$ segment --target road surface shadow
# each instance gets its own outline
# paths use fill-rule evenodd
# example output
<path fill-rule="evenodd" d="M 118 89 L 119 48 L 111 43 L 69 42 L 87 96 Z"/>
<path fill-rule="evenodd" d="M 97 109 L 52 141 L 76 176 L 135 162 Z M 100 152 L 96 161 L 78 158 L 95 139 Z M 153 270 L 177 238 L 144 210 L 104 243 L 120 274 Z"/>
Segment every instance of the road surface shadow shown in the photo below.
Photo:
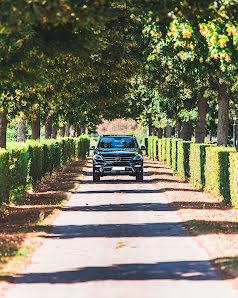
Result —
<path fill-rule="evenodd" d="M 176 175 L 174 173 L 164 172 L 150 171 L 146 171 L 145 173 L 144 171 L 144 176 L 150 176 L 159 175 L 163 175 L 172 176 L 172 177 Z"/>
<path fill-rule="evenodd" d="M 188 191 L 197 192 L 197 190 L 182 188 L 162 188 L 160 189 L 143 189 L 135 190 L 137 189 L 129 190 L 131 189 L 125 190 L 127 189 L 121 190 L 97 190 L 81 191 L 79 190 L 71 193 L 78 194 L 110 194 L 117 193 L 136 194 L 145 194 L 162 193 L 168 191 Z"/>
<path fill-rule="evenodd" d="M 86 238 L 92 238 L 96 237 L 107 238 L 134 237 L 191 237 L 184 227 L 198 227 L 196 231 L 196 235 L 212 234 L 216 233 L 233 235 L 238 234 L 238 223 L 236 222 L 189 220 L 190 221 L 179 222 L 165 222 L 155 223 L 133 224 L 99 224 L 77 225 L 64 225 L 54 226 L 52 230 L 46 235 L 42 235 L 43 238 L 61 239 Z M 33 229 L 38 230 L 37 225 Z M 39 230 L 43 229 L 40 225 Z"/>
<path fill-rule="evenodd" d="M 120 179 L 110 180 L 106 180 L 106 177 L 102 177 L 101 180 L 100 184 L 124 184 L 122 185 L 129 184 L 133 184 L 137 183 L 142 184 L 150 184 L 160 182 L 176 183 L 185 184 L 185 182 L 183 181 L 171 180 L 173 179 L 156 178 L 147 180 L 147 179 L 141 182 L 137 182 L 133 177 L 129 180 L 130 179 L 118 180 Z M 94 184 L 96 183 L 91 180 L 81 180 L 83 181 L 78 180 L 75 182 L 79 182 L 81 184 Z M 199 191 L 198 189 L 197 191 Z"/>
<path fill-rule="evenodd" d="M 50 234 L 41 236 L 44 238 L 71 239 L 76 238 L 83 238 L 100 237 L 107 238 L 130 237 L 187 237 L 189 236 L 186 230 L 182 226 L 181 224 L 174 222 L 167 222 L 163 223 L 156 223 L 134 224 L 100 224 L 78 225 L 70 225 L 54 226 Z"/>
<path fill-rule="evenodd" d="M 73 283 L 77 282 L 79 283 L 92 281 L 121 280 L 162 280 L 166 279 L 171 280 L 190 280 L 192 281 L 219 280 L 215 272 L 208 261 L 203 260 L 201 261 L 189 261 L 161 262 L 149 264 L 140 263 L 138 264 L 121 264 L 108 267 L 89 267 L 79 268 L 75 270 L 54 272 L 50 273 L 33 273 L 23 274 L 16 279 L 14 283 L 18 284 L 36 283 L 57 284 Z"/>
<path fill-rule="evenodd" d="M 169 204 L 155 203 L 132 203 L 128 204 L 118 204 L 100 205 L 90 206 L 88 205 L 84 206 L 66 207 L 62 208 L 64 212 L 65 211 L 82 211 L 93 212 L 116 211 L 171 211 L 171 208 L 167 205 Z"/>
<path fill-rule="evenodd" d="M 217 203 L 199 202 L 196 203 L 192 202 L 184 202 L 181 205 L 179 201 L 177 205 L 176 206 L 176 202 L 173 202 L 173 206 L 169 205 L 166 203 L 139 203 L 117 204 L 97 205 L 93 205 L 77 206 L 71 207 L 67 206 L 62 208 L 63 211 L 74 211 L 93 212 L 116 211 L 167 211 L 183 209 L 199 209 L 203 210 L 204 208 L 209 209 L 220 210 L 224 210 L 224 208 L 221 204 Z M 228 206 L 227 209 L 228 209 L 232 208 Z"/>

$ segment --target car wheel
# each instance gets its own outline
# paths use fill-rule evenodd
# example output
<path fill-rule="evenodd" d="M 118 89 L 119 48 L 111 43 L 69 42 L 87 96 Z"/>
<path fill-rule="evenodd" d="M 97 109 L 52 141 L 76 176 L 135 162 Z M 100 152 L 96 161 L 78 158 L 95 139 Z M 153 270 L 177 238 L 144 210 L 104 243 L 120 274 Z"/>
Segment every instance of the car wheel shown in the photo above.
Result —
<path fill-rule="evenodd" d="M 100 182 L 100 175 L 96 173 L 93 173 L 93 182 Z"/>
<path fill-rule="evenodd" d="M 143 181 L 143 171 L 142 173 L 138 173 L 136 176 L 136 181 L 141 182 Z"/>

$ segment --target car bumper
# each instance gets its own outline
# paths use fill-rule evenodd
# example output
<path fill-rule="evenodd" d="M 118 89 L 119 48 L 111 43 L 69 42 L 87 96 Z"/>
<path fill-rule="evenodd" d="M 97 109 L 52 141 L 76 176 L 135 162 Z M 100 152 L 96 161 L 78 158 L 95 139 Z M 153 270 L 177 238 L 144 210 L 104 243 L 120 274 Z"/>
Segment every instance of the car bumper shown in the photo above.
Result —
<path fill-rule="evenodd" d="M 107 164 L 103 165 L 95 164 L 93 167 L 94 172 L 100 174 L 100 176 L 117 175 L 128 175 L 135 176 L 139 173 L 142 173 L 143 171 L 143 165 L 139 164 L 132 164 L 128 165 L 122 164 L 124 165 L 114 164 Z"/>

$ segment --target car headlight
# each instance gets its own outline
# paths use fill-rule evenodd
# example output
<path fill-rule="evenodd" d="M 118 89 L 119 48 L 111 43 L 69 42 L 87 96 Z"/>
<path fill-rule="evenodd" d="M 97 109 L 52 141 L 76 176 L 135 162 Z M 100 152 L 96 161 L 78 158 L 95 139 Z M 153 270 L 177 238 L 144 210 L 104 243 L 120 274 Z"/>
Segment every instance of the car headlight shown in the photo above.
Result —
<path fill-rule="evenodd" d="M 102 162 L 104 160 L 102 156 L 98 154 L 97 153 L 94 157 L 93 155 L 93 160 L 96 162 Z"/>
<path fill-rule="evenodd" d="M 135 161 L 142 161 L 143 160 L 143 156 L 139 154 L 138 154 L 132 159 Z"/>

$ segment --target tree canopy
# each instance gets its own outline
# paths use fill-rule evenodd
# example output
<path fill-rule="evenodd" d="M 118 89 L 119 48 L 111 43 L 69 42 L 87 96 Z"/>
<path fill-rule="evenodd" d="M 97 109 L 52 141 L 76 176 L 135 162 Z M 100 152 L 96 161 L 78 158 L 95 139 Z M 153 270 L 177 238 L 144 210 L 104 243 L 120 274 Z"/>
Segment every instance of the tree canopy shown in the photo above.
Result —
<path fill-rule="evenodd" d="M 0 81 L 2 112 L 1 116 L 10 119 L 23 115 L 27 119 L 40 119 L 43 124 L 48 123 L 49 116 L 55 126 L 63 126 L 67 123 L 80 127 L 86 126 L 92 129 L 104 119 L 112 119 L 121 117 L 137 119 L 146 125 L 152 127 L 174 126 L 176 121 L 181 121 L 185 130 L 187 125 L 199 127 L 204 131 L 199 120 L 203 111 L 202 118 L 206 118 L 206 128 L 212 130 L 217 123 L 214 118 L 218 117 L 218 134 L 219 144 L 227 144 L 229 115 L 237 112 L 237 68 L 238 26 L 237 22 L 238 4 L 236 0 L 201 1 L 149 0 L 108 1 L 102 0 L 83 1 L 69 0 L 0 0 Z M 223 113 L 228 113 L 228 118 L 223 121 Z M 217 116 L 217 104 L 220 112 Z M 203 139 L 198 135 L 197 140 Z"/>

